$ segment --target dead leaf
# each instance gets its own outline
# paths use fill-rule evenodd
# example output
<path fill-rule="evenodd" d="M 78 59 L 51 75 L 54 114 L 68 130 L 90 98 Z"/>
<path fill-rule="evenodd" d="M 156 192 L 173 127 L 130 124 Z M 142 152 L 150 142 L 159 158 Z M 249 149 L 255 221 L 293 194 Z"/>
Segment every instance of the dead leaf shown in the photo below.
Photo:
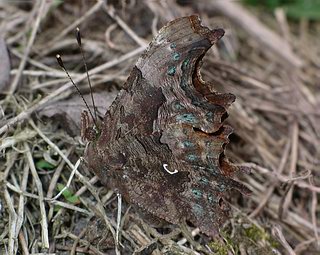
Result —
<path fill-rule="evenodd" d="M 70 135 L 75 136 L 80 135 L 81 112 L 86 109 L 85 105 L 82 99 L 79 95 L 75 95 L 65 100 L 56 102 L 42 109 L 38 114 L 42 117 L 53 118 L 54 120 L 59 121 L 61 125 Z M 103 116 L 117 95 L 119 90 L 115 90 L 109 91 L 102 91 L 98 93 L 93 93 L 96 109 L 97 107 L 97 113 L 99 116 Z M 85 94 L 84 98 L 88 104 L 93 113 L 93 108 L 90 94 Z"/>

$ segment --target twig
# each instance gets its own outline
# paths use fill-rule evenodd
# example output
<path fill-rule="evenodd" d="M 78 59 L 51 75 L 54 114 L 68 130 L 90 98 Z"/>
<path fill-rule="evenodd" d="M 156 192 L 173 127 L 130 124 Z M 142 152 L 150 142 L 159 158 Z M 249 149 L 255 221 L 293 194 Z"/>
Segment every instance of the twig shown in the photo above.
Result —
<path fill-rule="evenodd" d="M 55 200 L 53 200 L 50 198 L 45 197 L 42 199 L 50 204 L 55 205 L 56 205 L 61 207 L 79 212 L 87 215 L 91 215 L 91 213 L 86 210 L 75 206 L 70 204 Z M 21 194 L 27 197 L 28 197 L 39 200 L 40 199 L 39 196 L 31 193 L 21 191 L 19 188 L 14 186 L 8 182 L 7 181 L 6 185 L 9 189 L 21 195 Z"/>
<path fill-rule="evenodd" d="M 296 255 L 296 254 L 289 244 L 288 243 L 285 238 L 280 228 L 281 227 L 274 226 L 272 229 L 273 235 L 277 237 L 277 238 L 281 243 L 286 250 L 287 250 L 288 254 L 292 255 Z"/>
<path fill-rule="evenodd" d="M 273 193 L 273 192 L 275 188 L 278 184 L 278 182 L 271 181 L 273 182 L 270 183 L 272 183 L 270 187 L 268 189 L 263 199 L 257 207 L 249 216 L 250 218 L 254 218 L 255 217 L 262 211 L 264 207 L 267 203 Z M 285 147 L 283 155 L 281 159 L 281 161 L 277 170 L 277 173 L 280 174 L 283 172 L 287 159 L 289 153 L 290 145 L 290 141 L 288 138 L 288 141 Z"/>
<path fill-rule="evenodd" d="M 139 45 L 143 47 L 146 47 L 147 45 L 146 41 L 142 39 L 126 24 L 115 12 L 114 8 L 111 6 L 106 6 L 106 4 L 103 5 L 103 6 L 108 15 L 113 18 L 124 31 Z"/>
<path fill-rule="evenodd" d="M 119 239 L 120 229 L 121 217 L 122 201 L 122 197 L 120 193 L 117 193 L 118 202 L 118 206 L 117 210 L 118 210 L 117 214 L 117 218 L 116 235 L 116 242 L 115 246 L 116 254 L 119 255 L 120 255 L 119 246 Z"/>
<path fill-rule="evenodd" d="M 39 196 L 39 203 L 41 218 L 40 222 L 42 230 L 41 235 L 42 233 L 42 243 L 44 248 L 49 248 L 49 244 L 48 229 L 46 212 L 44 202 L 44 197 L 43 192 L 42 183 L 39 177 L 36 169 L 34 163 L 30 148 L 26 141 L 24 143 L 25 153 L 27 157 L 28 162 L 31 172 L 37 188 Z"/>
<path fill-rule="evenodd" d="M 293 177 L 296 172 L 296 168 L 298 156 L 299 133 L 299 128 L 297 120 L 295 120 L 293 124 L 292 138 L 291 153 L 290 170 L 289 174 L 290 178 L 294 178 Z M 283 202 L 283 214 L 284 216 L 287 212 L 292 200 L 293 188 L 294 187 L 290 188 Z"/>
<path fill-rule="evenodd" d="M 65 84 L 65 85 L 54 91 L 34 105 L 22 112 L 15 117 L 9 120 L 8 120 L 7 124 L 1 127 L 0 130 L 0 135 L 7 131 L 11 127 L 19 122 L 25 120 L 35 111 L 40 109 L 53 100 L 60 94 L 73 86 L 71 82 L 69 82 Z M 125 54 L 118 58 L 110 61 L 90 70 L 88 75 L 92 75 L 100 72 L 112 67 L 133 57 L 145 50 L 145 47 L 140 47 L 126 54 Z M 75 83 L 79 82 L 87 78 L 87 74 L 82 74 L 82 75 L 75 79 L 74 80 Z"/>
<path fill-rule="evenodd" d="M 69 188 L 75 174 L 80 164 L 82 159 L 80 158 L 79 158 L 74 166 L 74 168 L 73 168 L 67 183 L 62 189 L 56 196 L 51 199 L 53 200 L 57 200 L 63 193 L 67 188 Z"/>
<path fill-rule="evenodd" d="M 33 28 L 30 37 L 22 59 L 19 66 L 18 71 L 8 91 L 9 95 L 12 95 L 15 91 L 19 82 L 21 75 L 26 63 L 28 55 L 29 55 L 30 51 L 35 39 L 40 23 L 42 17 L 44 17 L 44 12 L 45 8 L 48 4 L 50 4 L 45 1 L 41 0 L 37 2 L 41 3 L 40 4 L 38 15 L 34 24 L 32 27 Z"/>
<path fill-rule="evenodd" d="M 19 235 L 18 235 L 20 243 L 19 243 L 21 247 L 22 253 L 24 255 L 29 255 L 28 247 L 23 233 L 20 229 Z"/>
<path fill-rule="evenodd" d="M 106 216 L 104 212 L 103 204 L 102 203 L 93 186 L 88 182 L 87 178 L 82 175 L 79 171 L 75 170 L 75 174 L 79 180 L 80 181 L 84 184 L 95 198 L 97 201 L 97 208 L 103 217 L 104 220 L 106 224 L 110 230 L 112 234 L 114 239 L 116 239 L 115 232 L 109 220 Z M 75 169 L 75 167 L 59 148 L 47 137 L 46 137 L 40 129 L 36 126 L 32 120 L 28 121 L 32 127 L 33 127 L 49 146 L 53 148 L 69 166 L 71 169 Z"/>
<path fill-rule="evenodd" d="M 303 64 L 301 58 L 296 55 L 290 48 L 286 41 L 285 41 L 274 32 L 267 27 L 263 24 L 253 15 L 234 1 L 212 1 L 206 0 L 201 3 L 203 9 L 221 12 L 230 19 L 237 25 L 238 25 L 265 46 L 279 56 L 285 61 L 287 65 L 297 67 L 301 67 Z"/>
<path fill-rule="evenodd" d="M 17 250 L 15 248 L 17 244 L 16 245 L 15 238 L 17 235 L 16 236 L 16 231 L 17 215 L 15 211 L 13 203 L 9 193 L 6 187 L 2 187 L 4 188 L 3 195 L 4 193 L 4 199 L 7 205 L 9 213 L 9 226 L 8 247 L 8 255 L 13 255 L 16 253 L 13 251 Z"/>
<path fill-rule="evenodd" d="M 59 41 L 70 32 L 74 30 L 77 27 L 84 21 L 100 9 L 101 5 L 105 2 L 102 0 L 97 0 L 97 3 L 90 8 L 85 14 L 81 15 L 82 16 L 67 27 L 58 35 L 50 42 L 49 46 L 47 45 L 46 44 L 46 49 L 50 48 L 52 45 Z M 43 55 L 46 55 L 46 52 L 44 52 Z"/>
<path fill-rule="evenodd" d="M 19 197 L 18 215 L 17 222 L 16 231 L 16 235 L 20 234 L 24 219 L 24 213 L 25 201 L 23 193 L 21 193 Z M 25 168 L 24 166 L 22 181 L 20 186 L 22 192 L 25 192 L 27 187 L 29 172 L 29 168 L 28 164 L 25 164 Z M 17 235 L 16 238 L 18 237 Z"/>
<path fill-rule="evenodd" d="M 319 236 L 317 229 L 317 205 L 318 203 L 317 196 L 316 192 L 313 191 L 312 193 L 311 210 L 311 214 L 312 222 L 314 229 L 315 238 L 317 243 L 318 248 L 320 247 L 320 243 Z M 312 176 L 311 177 L 310 175 L 309 180 L 310 185 L 314 185 L 314 182 Z"/>

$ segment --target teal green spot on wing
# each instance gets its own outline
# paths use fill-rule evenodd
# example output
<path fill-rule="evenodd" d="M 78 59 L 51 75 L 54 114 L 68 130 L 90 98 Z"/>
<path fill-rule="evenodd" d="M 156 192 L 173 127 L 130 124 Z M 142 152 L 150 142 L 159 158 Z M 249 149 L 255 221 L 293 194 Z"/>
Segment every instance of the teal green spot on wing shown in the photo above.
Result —
<path fill-rule="evenodd" d="M 198 204 L 194 204 L 192 207 L 193 212 L 198 216 L 204 215 L 203 214 L 204 210 L 203 210 L 202 206 Z"/>
<path fill-rule="evenodd" d="M 206 117 L 209 121 L 213 121 L 214 120 L 214 116 L 213 112 L 210 112 L 206 113 L 205 117 L 206 115 Z"/>
<path fill-rule="evenodd" d="M 189 64 L 190 60 L 188 58 L 184 60 L 181 66 L 181 68 L 183 71 L 186 70 Z"/>
<path fill-rule="evenodd" d="M 180 54 L 178 53 L 173 53 L 173 57 L 172 55 L 173 60 L 178 61 L 180 58 Z"/>
<path fill-rule="evenodd" d="M 198 156 L 191 154 L 189 156 L 188 154 L 186 158 L 190 161 L 196 161 L 198 158 Z"/>
<path fill-rule="evenodd" d="M 176 42 L 175 44 L 174 42 L 170 44 L 170 48 L 173 49 L 175 49 L 177 45 L 176 46 Z"/>
<path fill-rule="evenodd" d="M 216 200 L 212 194 L 209 194 L 208 197 L 208 201 L 211 203 L 217 203 L 217 198 Z"/>
<path fill-rule="evenodd" d="M 193 147 L 193 143 L 187 140 L 183 141 L 183 146 L 187 148 L 189 148 Z"/>
<path fill-rule="evenodd" d="M 194 124 L 196 121 L 196 119 L 194 115 L 190 113 L 185 114 L 179 115 L 176 117 L 177 121 L 180 121 L 186 123 Z"/>
<path fill-rule="evenodd" d="M 177 103 L 174 103 L 174 109 L 177 110 L 182 110 L 186 108 L 179 102 L 175 102 Z"/>
<path fill-rule="evenodd" d="M 176 67 L 174 66 L 169 66 L 167 72 L 167 74 L 173 76 L 174 75 L 176 71 Z"/>
<path fill-rule="evenodd" d="M 200 178 L 200 183 L 207 185 L 209 182 L 209 180 L 207 178 L 203 177 Z"/>
<path fill-rule="evenodd" d="M 219 184 L 218 187 L 217 187 L 220 192 L 224 192 L 226 189 L 225 185 L 223 184 Z"/>
<path fill-rule="evenodd" d="M 202 192 L 198 189 L 192 189 L 192 192 L 196 198 L 200 199 L 202 196 Z"/>

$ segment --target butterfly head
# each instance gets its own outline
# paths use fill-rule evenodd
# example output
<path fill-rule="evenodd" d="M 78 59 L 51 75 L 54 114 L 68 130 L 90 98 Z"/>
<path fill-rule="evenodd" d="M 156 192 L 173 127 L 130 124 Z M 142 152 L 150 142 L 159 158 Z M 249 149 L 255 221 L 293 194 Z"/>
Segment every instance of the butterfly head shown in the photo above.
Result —
<path fill-rule="evenodd" d="M 99 138 L 100 134 L 100 130 L 99 123 L 98 124 L 95 120 L 94 122 L 90 120 L 90 116 L 88 112 L 86 110 L 82 112 L 81 117 L 81 137 L 84 142 L 94 142 Z"/>

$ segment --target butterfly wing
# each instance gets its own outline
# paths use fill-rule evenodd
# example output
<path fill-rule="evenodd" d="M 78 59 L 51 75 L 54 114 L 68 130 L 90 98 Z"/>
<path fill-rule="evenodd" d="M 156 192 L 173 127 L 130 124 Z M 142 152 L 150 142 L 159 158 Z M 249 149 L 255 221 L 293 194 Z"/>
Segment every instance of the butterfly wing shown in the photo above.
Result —
<path fill-rule="evenodd" d="M 137 62 L 124 87 L 106 114 L 103 123 L 100 137 L 95 141 L 90 143 L 86 151 L 89 167 L 111 188 L 118 189 L 129 203 L 142 210 L 171 223 L 179 223 L 187 219 L 198 226 L 205 233 L 212 235 L 228 215 L 228 206 L 221 201 L 226 190 L 235 188 L 245 193 L 247 188 L 230 178 L 237 168 L 229 163 L 224 156 L 224 149 L 232 129 L 222 123 L 227 116 L 226 109 L 236 98 L 231 94 L 220 94 L 214 91 L 211 85 L 202 81 L 199 71 L 201 59 L 209 48 L 221 38 L 224 32 L 220 29 L 212 30 L 202 26 L 197 15 L 178 19 L 170 23 L 159 31 L 159 35 L 150 43 L 149 47 Z"/>

